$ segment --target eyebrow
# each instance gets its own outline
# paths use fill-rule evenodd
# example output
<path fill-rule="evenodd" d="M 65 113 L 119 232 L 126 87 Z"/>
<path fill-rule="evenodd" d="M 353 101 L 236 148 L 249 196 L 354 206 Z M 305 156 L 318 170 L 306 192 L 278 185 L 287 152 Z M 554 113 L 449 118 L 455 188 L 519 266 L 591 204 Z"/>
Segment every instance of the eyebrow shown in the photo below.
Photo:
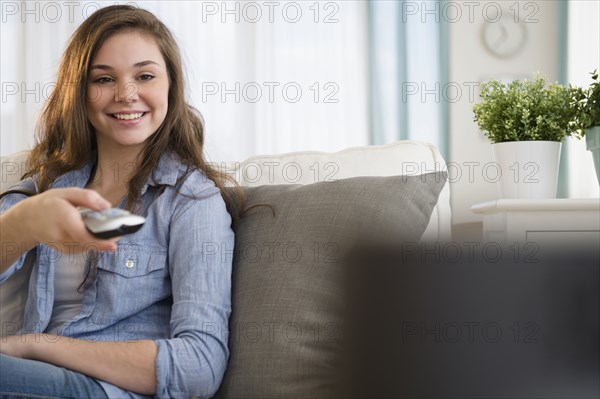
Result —
<path fill-rule="evenodd" d="M 161 66 L 159 64 L 153 61 L 149 60 L 145 60 L 145 61 L 138 62 L 134 64 L 133 63 L 133 67 L 138 68 L 153 64 L 157 66 Z M 90 70 L 98 69 L 105 70 L 113 70 L 112 66 L 101 64 L 98 64 L 91 66 Z"/>

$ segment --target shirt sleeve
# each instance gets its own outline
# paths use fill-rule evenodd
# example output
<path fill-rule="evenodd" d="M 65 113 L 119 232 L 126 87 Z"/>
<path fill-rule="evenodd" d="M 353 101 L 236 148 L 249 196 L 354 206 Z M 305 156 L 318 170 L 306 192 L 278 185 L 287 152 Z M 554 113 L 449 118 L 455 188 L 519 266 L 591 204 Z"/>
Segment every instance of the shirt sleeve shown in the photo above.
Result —
<path fill-rule="evenodd" d="M 26 195 L 19 193 L 9 193 L 0 199 L 0 215 L 4 213 L 19 202 L 27 198 Z M 24 265 L 26 259 L 28 254 L 36 250 L 35 246 L 34 248 L 24 253 L 8 268 L 0 276 L 0 285 L 11 276 Z M 34 193 L 36 189 L 33 178 L 28 178 L 9 188 L 7 192 L 13 190 Z M 0 256 L 7 254 L 10 251 L 16 251 L 21 243 L 3 243 L 2 247 L 0 250 Z"/>
<path fill-rule="evenodd" d="M 170 324 L 171 338 L 156 341 L 158 350 L 156 361 L 158 398 L 191 397 L 212 397 L 217 390 L 225 373 L 229 352 L 227 343 L 229 316 L 231 312 L 231 277 L 234 236 L 231 226 L 231 219 L 218 189 L 214 186 L 202 192 L 202 198 L 188 199 L 176 209 L 171 220 L 169 239 L 168 260 L 171 277 L 173 301 Z"/>

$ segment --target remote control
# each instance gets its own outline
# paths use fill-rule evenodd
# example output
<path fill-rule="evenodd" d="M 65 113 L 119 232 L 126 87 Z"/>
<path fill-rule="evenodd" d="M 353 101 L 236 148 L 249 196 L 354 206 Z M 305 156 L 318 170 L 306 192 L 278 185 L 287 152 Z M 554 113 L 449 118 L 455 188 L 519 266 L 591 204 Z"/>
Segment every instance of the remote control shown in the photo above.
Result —
<path fill-rule="evenodd" d="M 145 222 L 145 218 L 131 213 L 125 210 L 117 208 L 111 208 L 100 211 L 96 211 L 85 208 L 80 208 L 79 210 L 87 230 L 96 237 L 102 239 L 109 239 L 115 237 L 133 233 L 139 230 Z"/>

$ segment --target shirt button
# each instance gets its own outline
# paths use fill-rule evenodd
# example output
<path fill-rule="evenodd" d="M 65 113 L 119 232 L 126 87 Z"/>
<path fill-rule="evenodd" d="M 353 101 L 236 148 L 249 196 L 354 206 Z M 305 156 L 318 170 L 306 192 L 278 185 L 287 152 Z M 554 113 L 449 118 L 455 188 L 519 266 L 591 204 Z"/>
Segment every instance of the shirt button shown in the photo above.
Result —
<path fill-rule="evenodd" d="M 125 264 L 126 267 L 129 268 L 129 269 L 134 267 L 134 261 L 132 260 L 127 260 Z"/>

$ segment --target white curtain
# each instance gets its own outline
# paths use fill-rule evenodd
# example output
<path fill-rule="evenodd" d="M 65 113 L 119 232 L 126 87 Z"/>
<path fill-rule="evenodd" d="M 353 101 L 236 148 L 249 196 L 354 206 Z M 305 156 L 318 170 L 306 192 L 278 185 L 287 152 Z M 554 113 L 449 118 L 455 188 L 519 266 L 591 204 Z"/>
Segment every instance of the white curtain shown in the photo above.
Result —
<path fill-rule="evenodd" d="M 309 150 L 332 151 L 368 143 L 367 6 L 366 1 L 296 1 L 259 2 L 245 1 L 151 1 L 127 3 L 152 11 L 171 29 L 179 42 L 187 72 L 189 101 L 203 113 L 207 129 L 207 152 L 211 161 L 240 160 L 256 154 Z M 52 87 L 58 62 L 70 35 L 85 18 L 99 7 L 117 2 L 2 2 L 1 63 L 2 100 L 1 109 L 1 155 L 32 147 L 35 121 L 44 101 Z"/>
<path fill-rule="evenodd" d="M 406 0 L 378 0 L 369 2 L 371 71 L 371 128 L 373 143 L 380 144 L 402 139 L 422 140 L 435 144 L 447 158 L 446 137 L 448 128 L 445 114 L 448 110 L 448 101 L 441 97 L 445 90 L 445 75 L 448 71 L 448 61 L 444 54 L 446 43 L 442 33 L 447 21 L 435 16 L 442 8 L 443 2 L 436 0 L 424 0 L 418 3 Z M 428 18 L 411 16 L 411 10 L 420 9 L 429 12 Z"/>

